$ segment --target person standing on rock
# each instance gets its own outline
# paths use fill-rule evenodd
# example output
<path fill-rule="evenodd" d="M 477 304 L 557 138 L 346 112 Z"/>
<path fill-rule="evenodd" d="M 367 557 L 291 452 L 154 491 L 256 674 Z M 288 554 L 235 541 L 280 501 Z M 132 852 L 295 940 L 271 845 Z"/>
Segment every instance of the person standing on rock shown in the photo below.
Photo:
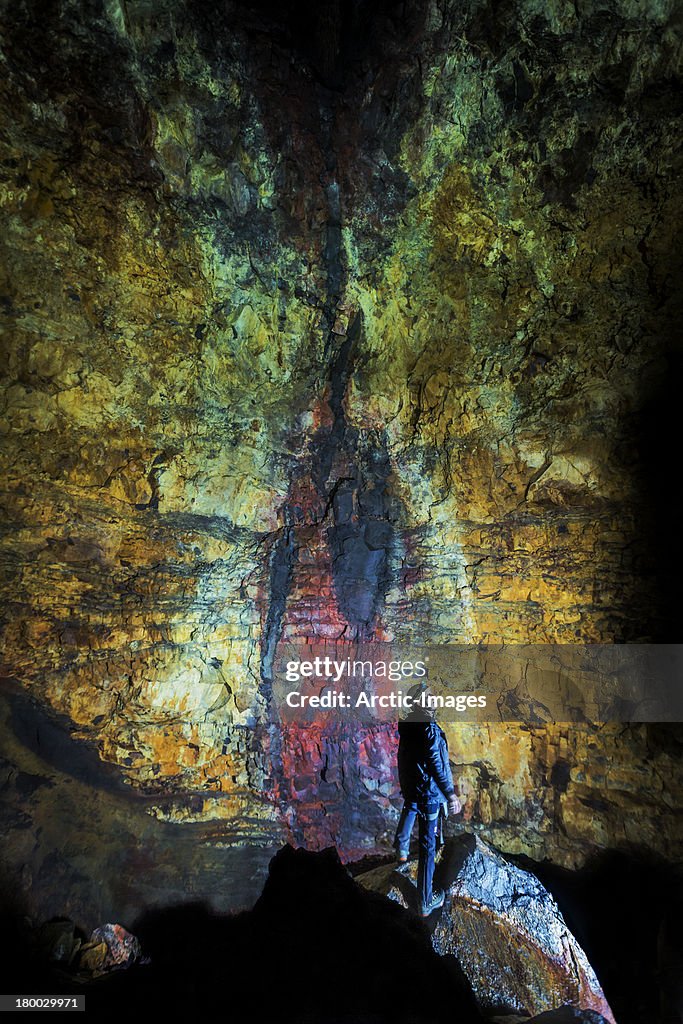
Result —
<path fill-rule="evenodd" d="M 440 828 L 440 816 L 444 805 L 453 816 L 461 811 L 461 805 L 456 793 L 449 762 L 447 741 L 444 733 L 435 720 L 435 711 L 428 703 L 429 691 L 425 683 L 412 687 L 407 695 L 412 701 L 411 711 L 399 724 L 398 770 L 400 787 L 404 802 L 394 841 L 398 862 L 405 863 L 408 858 L 411 833 L 416 816 L 419 822 L 419 850 L 417 884 L 420 915 L 425 918 L 444 904 L 445 892 L 433 892 L 432 886 L 437 838 Z"/>

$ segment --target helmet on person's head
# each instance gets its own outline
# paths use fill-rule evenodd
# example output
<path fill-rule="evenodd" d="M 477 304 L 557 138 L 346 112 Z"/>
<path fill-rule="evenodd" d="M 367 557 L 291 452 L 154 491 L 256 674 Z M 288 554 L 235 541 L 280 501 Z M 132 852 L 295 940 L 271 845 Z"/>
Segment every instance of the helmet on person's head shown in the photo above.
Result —
<path fill-rule="evenodd" d="M 423 694 L 429 694 L 429 688 L 426 681 L 421 681 L 421 682 L 411 687 L 407 692 L 407 697 L 411 699 L 413 702 L 421 700 Z"/>
<path fill-rule="evenodd" d="M 408 711 L 408 716 L 420 721 L 431 720 L 435 718 L 435 708 L 428 702 L 428 698 L 432 695 L 429 685 L 426 681 L 422 681 L 409 689 L 406 695 L 411 702 Z"/>

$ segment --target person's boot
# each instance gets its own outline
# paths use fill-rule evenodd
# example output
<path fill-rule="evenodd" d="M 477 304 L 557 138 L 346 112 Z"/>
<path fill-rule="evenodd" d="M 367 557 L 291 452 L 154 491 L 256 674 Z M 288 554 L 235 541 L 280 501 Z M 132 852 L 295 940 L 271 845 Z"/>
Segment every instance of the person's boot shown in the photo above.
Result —
<path fill-rule="evenodd" d="M 393 847 L 396 859 L 399 865 L 403 865 L 407 863 L 409 856 L 409 850 L 401 848 L 399 844 L 395 841 L 393 844 Z"/>
<path fill-rule="evenodd" d="M 445 901 L 445 891 L 434 891 L 430 900 L 427 904 L 420 903 L 420 915 L 422 918 L 426 918 L 430 916 L 432 912 L 442 907 Z"/>

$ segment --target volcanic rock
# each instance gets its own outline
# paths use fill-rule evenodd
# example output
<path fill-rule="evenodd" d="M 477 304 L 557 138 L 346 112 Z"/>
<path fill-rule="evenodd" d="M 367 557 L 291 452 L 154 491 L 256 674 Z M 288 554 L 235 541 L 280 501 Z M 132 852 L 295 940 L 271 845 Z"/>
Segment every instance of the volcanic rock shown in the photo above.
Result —
<path fill-rule="evenodd" d="M 317 850 L 334 844 L 347 860 L 389 847 L 399 808 L 395 727 L 282 726 L 273 705 L 270 673 L 276 644 L 345 637 L 413 646 L 482 642 L 588 644 L 677 639 L 681 553 L 669 439 L 678 435 L 680 288 L 680 20 L 670 3 L 627 0 L 298 4 L 205 0 L 4 2 L 0 22 L 0 327 L 2 331 L 2 655 L 3 805 L 0 812 L 7 880 L 38 921 L 63 912 L 92 927 L 171 891 L 249 906 L 260 890 L 270 853 L 286 841 Z M 448 725 L 468 826 L 506 851 L 577 867 L 599 849 L 641 844 L 672 859 L 680 857 L 681 733 L 675 726 L 570 726 L 535 722 Z"/>
<path fill-rule="evenodd" d="M 443 910 L 436 913 L 431 938 L 433 948 L 443 956 L 454 955 L 469 981 L 482 1011 L 490 1015 L 517 1012 L 536 1014 L 568 1004 L 580 1010 L 594 1010 L 612 1024 L 614 1019 L 591 965 L 564 920 L 553 898 L 534 875 L 515 866 L 476 836 L 466 835 L 448 841 L 442 851 L 434 882 L 448 891 Z M 417 861 L 412 859 L 405 868 L 383 867 L 358 877 L 358 882 L 414 910 Z"/>

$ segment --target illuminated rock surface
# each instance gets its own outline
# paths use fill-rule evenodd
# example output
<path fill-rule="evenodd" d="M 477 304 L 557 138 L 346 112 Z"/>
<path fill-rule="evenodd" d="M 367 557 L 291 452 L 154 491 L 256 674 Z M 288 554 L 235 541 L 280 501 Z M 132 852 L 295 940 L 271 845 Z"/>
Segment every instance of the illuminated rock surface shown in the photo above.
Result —
<path fill-rule="evenodd" d="M 678 580 L 680 541 L 665 442 L 678 429 L 677 360 L 669 342 L 681 319 L 674 238 L 680 218 L 675 142 L 680 138 L 679 30 L 668 3 L 586 3 L 339 5 L 337 22 L 317 9 L 174 0 L 18 2 L 2 4 L 1 142 L 3 389 L 3 672 L 12 682 L 3 695 L 4 862 L 9 882 L 33 914 L 71 913 L 87 923 L 127 919 L 135 906 L 197 893 L 221 908 L 247 906 L 259 893 L 269 853 L 288 840 L 317 850 L 334 843 L 347 860 L 388 846 L 398 814 L 394 727 L 280 729 L 270 702 L 270 664 L 278 640 L 347 636 L 413 644 L 480 641 L 586 643 L 677 639 L 676 592 L 656 579 L 663 563 Z M 574 867 L 600 849 L 637 843 L 671 858 L 680 856 L 680 730 L 657 726 L 557 727 L 448 728 L 469 826 L 504 849 Z"/>
<path fill-rule="evenodd" d="M 531 1019 L 527 1017 L 517 1018 L 508 1016 L 501 1020 L 501 1024 L 603 1024 L 604 1018 L 599 1013 L 590 1010 L 582 1011 L 570 1006 L 565 1006 L 553 1011 L 547 1011 Z"/>
<path fill-rule="evenodd" d="M 481 1010 L 488 1015 L 520 1012 L 532 1015 L 567 1005 L 598 1012 L 610 1023 L 615 1020 L 586 955 L 570 932 L 554 900 L 535 876 L 514 866 L 474 836 L 464 836 L 445 845 L 439 867 L 439 886 L 447 890 L 445 907 L 436 915 L 431 937 L 432 945 L 441 956 L 455 955 L 472 987 Z M 382 868 L 358 877 L 359 882 L 414 910 L 417 861 L 411 861 L 406 869 Z"/>

